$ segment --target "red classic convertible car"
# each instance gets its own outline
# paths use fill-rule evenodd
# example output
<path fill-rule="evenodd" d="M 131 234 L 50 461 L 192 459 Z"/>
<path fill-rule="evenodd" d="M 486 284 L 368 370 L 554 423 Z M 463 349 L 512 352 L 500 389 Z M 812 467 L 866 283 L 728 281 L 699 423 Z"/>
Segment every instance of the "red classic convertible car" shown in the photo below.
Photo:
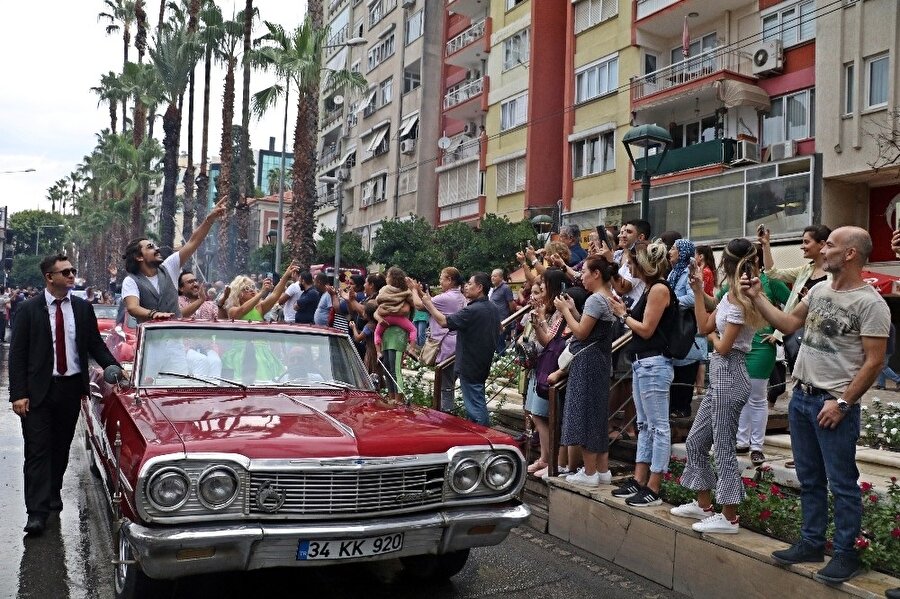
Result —
<path fill-rule="evenodd" d="M 92 469 L 102 477 L 114 517 L 118 554 L 115 579 L 116 597 L 153 597 L 159 580 L 212 572 L 399 558 L 412 575 L 444 579 L 462 570 L 471 547 L 497 544 L 529 516 L 529 509 L 516 498 L 525 480 L 524 459 L 509 437 L 459 418 L 421 407 L 386 402 L 376 390 L 347 337 L 329 329 L 261 323 L 169 321 L 139 326 L 135 359 L 123 375 L 114 367 L 92 373 L 92 392 L 82 405 Z"/>

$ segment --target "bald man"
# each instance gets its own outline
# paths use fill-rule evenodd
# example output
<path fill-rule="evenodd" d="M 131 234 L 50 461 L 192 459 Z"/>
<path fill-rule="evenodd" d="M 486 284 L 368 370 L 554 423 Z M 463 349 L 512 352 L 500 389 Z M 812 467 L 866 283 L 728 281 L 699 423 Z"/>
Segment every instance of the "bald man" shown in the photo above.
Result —
<path fill-rule="evenodd" d="M 772 553 L 773 560 L 783 565 L 805 562 L 823 562 L 828 520 L 828 486 L 833 493 L 835 519 L 834 558 L 813 576 L 822 583 L 837 584 L 856 576 L 862 569 L 854 544 L 861 527 L 862 503 L 857 483 L 859 475 L 855 460 L 856 444 L 860 429 L 860 399 L 882 369 L 890 323 L 890 313 L 885 301 L 875 289 L 863 280 L 861 272 L 872 252 L 872 241 L 867 231 L 857 227 L 840 227 L 831 233 L 822 249 L 823 269 L 832 275 L 832 280 L 817 283 L 788 315 L 774 307 L 760 290 L 759 280 L 742 278 L 742 284 L 756 307 L 770 323 L 786 334 L 805 326 L 805 332 L 793 374 L 796 383 L 789 406 L 790 433 L 797 477 L 801 484 L 801 502 L 803 518 L 800 541 L 788 549 Z"/>
<path fill-rule="evenodd" d="M 491 274 L 490 278 L 492 286 L 488 293 L 488 298 L 492 304 L 496 307 L 501 321 L 505 319 L 517 309 L 512 292 L 505 280 L 505 272 L 501 269 L 494 269 Z M 500 331 L 496 352 L 499 354 L 505 351 L 510 332 L 509 328 Z"/>

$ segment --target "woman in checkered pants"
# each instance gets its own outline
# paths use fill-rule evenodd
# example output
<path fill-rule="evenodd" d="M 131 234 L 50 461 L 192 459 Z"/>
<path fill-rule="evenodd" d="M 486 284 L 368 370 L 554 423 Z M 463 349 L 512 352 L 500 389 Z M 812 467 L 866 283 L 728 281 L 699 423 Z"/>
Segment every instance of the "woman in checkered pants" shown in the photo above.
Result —
<path fill-rule="evenodd" d="M 713 533 L 738 533 L 737 505 L 743 500 L 743 487 L 735 451 L 735 446 L 740 414 L 750 395 L 751 385 L 745 362 L 755 331 L 765 323 L 739 284 L 741 276 L 757 277 L 758 271 L 755 248 L 747 239 L 739 238 L 729 242 L 723 254 L 722 265 L 729 290 L 712 314 L 707 313 L 703 302 L 695 302 L 695 310 L 699 333 L 707 335 L 714 348 L 710 361 L 710 385 L 697 413 L 686 442 L 688 461 L 681 479 L 682 486 L 698 492 L 696 501 L 671 509 L 673 515 L 699 519 L 692 527 L 695 531 Z M 696 295 L 702 294 L 703 279 L 695 272 L 691 272 L 691 285 Z M 716 489 L 716 499 L 723 507 L 721 514 L 714 512 L 712 506 L 712 489 Z M 709 451 L 714 445 L 715 474 L 709 464 Z"/>

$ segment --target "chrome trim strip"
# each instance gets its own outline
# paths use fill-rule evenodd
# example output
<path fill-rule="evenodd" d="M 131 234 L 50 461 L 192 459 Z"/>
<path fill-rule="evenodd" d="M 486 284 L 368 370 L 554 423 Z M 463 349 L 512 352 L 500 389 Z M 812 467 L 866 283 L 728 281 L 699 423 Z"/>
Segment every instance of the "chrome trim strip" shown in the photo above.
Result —
<path fill-rule="evenodd" d="M 278 395 L 286 398 L 311 410 L 325 419 L 346 436 L 355 439 L 355 433 L 350 427 L 339 421 L 332 416 L 314 406 L 309 403 L 297 398 L 290 396 L 283 392 Z"/>

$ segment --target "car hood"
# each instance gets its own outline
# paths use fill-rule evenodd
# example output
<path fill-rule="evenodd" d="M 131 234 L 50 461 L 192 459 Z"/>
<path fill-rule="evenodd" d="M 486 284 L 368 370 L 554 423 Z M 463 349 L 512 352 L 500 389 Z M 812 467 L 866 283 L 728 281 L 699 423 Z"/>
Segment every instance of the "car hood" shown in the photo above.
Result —
<path fill-rule="evenodd" d="M 223 396 L 220 389 L 215 396 L 203 395 L 173 397 L 153 394 L 146 396 L 156 423 L 157 440 L 169 435 L 159 435 L 167 422 L 173 435 L 166 441 L 183 444 L 186 453 L 213 452 L 242 454 L 251 459 L 293 459 L 327 457 L 380 457 L 411 454 L 443 453 L 453 446 L 510 443 L 510 439 L 489 429 L 444 413 L 415 406 L 389 404 L 373 393 L 351 392 L 345 395 L 313 395 L 300 393 L 295 389 L 280 393 Z"/>

